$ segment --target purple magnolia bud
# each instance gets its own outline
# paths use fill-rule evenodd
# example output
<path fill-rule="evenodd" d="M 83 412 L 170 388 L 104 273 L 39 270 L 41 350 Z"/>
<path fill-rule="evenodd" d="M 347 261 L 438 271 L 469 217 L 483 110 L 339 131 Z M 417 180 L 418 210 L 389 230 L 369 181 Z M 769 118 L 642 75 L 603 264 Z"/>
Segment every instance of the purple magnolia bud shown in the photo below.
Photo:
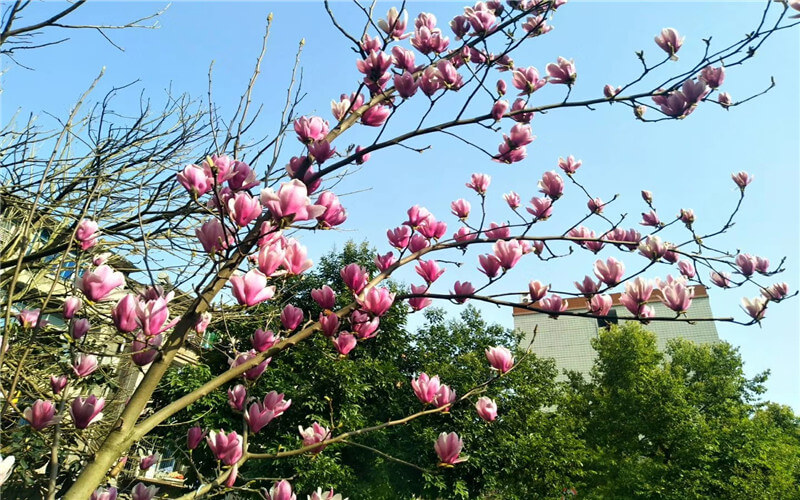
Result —
<path fill-rule="evenodd" d="M 294 129 L 297 134 L 299 141 L 307 144 L 314 141 L 324 139 L 328 133 L 329 127 L 328 122 L 319 117 L 313 116 L 309 118 L 304 116 L 294 121 Z"/>
<path fill-rule="evenodd" d="M 484 396 L 484 397 L 479 398 L 475 406 L 478 414 L 482 419 L 489 422 L 494 421 L 497 417 L 497 404 L 493 400 L 489 398 Z"/>
<path fill-rule="evenodd" d="M 673 60 L 677 60 L 676 54 L 682 46 L 685 37 L 680 37 L 679 33 L 674 28 L 666 28 L 661 31 L 660 35 L 656 36 L 655 39 L 656 44 L 670 56 Z"/>
<path fill-rule="evenodd" d="M 662 224 L 657 214 L 654 210 L 650 210 L 650 211 L 646 213 L 642 213 L 642 222 L 640 222 L 641 225 L 646 226 L 658 227 Z"/>
<path fill-rule="evenodd" d="M 96 234 L 98 230 L 98 225 L 96 222 L 89 219 L 82 219 L 76 228 L 75 238 L 79 243 L 82 250 L 87 250 L 96 244 Z"/>
<path fill-rule="evenodd" d="M 70 296 L 65 299 L 63 306 L 63 317 L 66 319 L 72 319 L 76 313 L 80 310 L 83 304 L 81 299 L 74 296 Z"/>
<path fill-rule="evenodd" d="M 231 388 L 229 388 L 227 392 L 228 396 L 228 402 L 231 408 L 238 411 L 243 411 L 244 405 L 246 401 L 247 397 L 247 389 L 243 385 L 239 384 Z"/>
<path fill-rule="evenodd" d="M 739 171 L 741 172 L 731 174 L 731 177 L 738 187 L 744 192 L 745 187 L 751 183 L 754 178 L 755 177 L 744 171 Z"/>
<path fill-rule="evenodd" d="M 514 87 L 521 91 L 519 95 L 528 95 L 543 87 L 547 83 L 546 79 L 540 77 L 538 71 L 535 67 L 529 67 L 525 68 L 519 68 L 513 71 L 512 83 Z"/>
<path fill-rule="evenodd" d="M 505 81 L 501 79 L 497 81 L 496 87 L 499 95 L 502 96 L 506 94 L 507 90 L 507 85 Z"/>
<path fill-rule="evenodd" d="M 415 311 L 419 311 L 432 304 L 432 299 L 424 296 L 419 297 L 413 297 L 408 299 L 408 303 L 411 308 Z M 421 285 L 417 286 L 412 284 L 411 287 L 411 294 L 423 294 L 428 290 L 428 285 Z"/>
<path fill-rule="evenodd" d="M 556 294 L 552 294 L 551 296 L 541 299 L 538 304 L 539 308 L 548 313 L 549 316 L 554 319 L 558 317 L 559 313 L 566 311 L 568 308 L 568 301 Z"/>
<path fill-rule="evenodd" d="M 66 386 L 68 381 L 67 377 L 64 375 L 59 376 L 51 375 L 50 378 L 50 382 L 51 388 L 54 394 L 55 395 L 59 394 Z"/>
<path fill-rule="evenodd" d="M 189 429 L 187 435 L 187 447 L 190 451 L 196 449 L 207 433 L 200 426 L 196 426 Z"/>
<path fill-rule="evenodd" d="M 151 454 L 153 455 L 146 456 L 141 459 L 139 463 L 140 470 L 146 470 L 153 466 L 159 460 L 160 456 L 157 454 Z"/>
<path fill-rule="evenodd" d="M 495 121 L 499 121 L 508 111 L 509 107 L 509 103 L 505 100 L 497 100 L 494 104 L 491 110 L 491 116 Z"/>

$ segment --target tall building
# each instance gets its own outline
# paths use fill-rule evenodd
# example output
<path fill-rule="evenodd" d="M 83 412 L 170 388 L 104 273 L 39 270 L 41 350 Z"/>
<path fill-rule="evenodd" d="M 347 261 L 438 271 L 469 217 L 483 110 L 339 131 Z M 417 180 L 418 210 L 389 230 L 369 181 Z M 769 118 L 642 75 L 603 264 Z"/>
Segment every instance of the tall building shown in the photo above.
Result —
<path fill-rule="evenodd" d="M 556 319 L 550 318 L 548 315 L 522 308 L 513 308 L 514 329 L 524 333 L 521 345 L 527 348 L 533 337 L 534 330 L 538 327 L 532 349 L 537 356 L 555 359 L 560 380 L 564 380 L 563 369 L 588 374 L 594 363 L 596 353 L 591 345 L 591 339 L 597 337 L 599 330 L 609 323 L 617 323 L 615 319 L 604 320 L 592 318 L 569 316 L 561 316 Z M 676 338 L 683 338 L 698 343 L 714 343 L 720 341 L 714 322 L 708 321 L 694 323 L 682 322 L 653 321 L 645 327 L 656 335 L 658 348 L 663 351 L 669 341 Z M 695 285 L 695 297 L 687 313 L 687 318 L 708 318 L 712 316 L 708 295 L 704 286 Z M 654 292 L 649 304 L 655 311 L 656 316 L 663 317 L 674 316 L 674 312 L 661 303 L 658 292 Z M 619 302 L 620 292 L 612 295 L 613 303 L 609 316 L 630 316 L 630 312 Z M 586 301 L 582 298 L 570 298 L 568 310 L 579 311 L 586 311 Z"/>

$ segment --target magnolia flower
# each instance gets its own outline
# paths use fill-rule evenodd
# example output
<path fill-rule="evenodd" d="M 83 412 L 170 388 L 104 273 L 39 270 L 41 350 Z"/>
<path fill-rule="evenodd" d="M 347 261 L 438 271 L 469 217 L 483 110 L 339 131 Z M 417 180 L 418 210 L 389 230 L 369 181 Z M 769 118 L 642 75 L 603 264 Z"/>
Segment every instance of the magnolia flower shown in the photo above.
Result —
<path fill-rule="evenodd" d="M 58 419 L 55 416 L 55 407 L 52 402 L 39 399 L 30 407 L 23 410 L 23 416 L 29 423 L 32 428 L 38 431 L 56 423 Z"/>
<path fill-rule="evenodd" d="M 299 426 L 299 432 L 303 440 L 303 446 L 309 446 L 321 442 L 330 437 L 330 431 L 326 428 L 315 421 L 312 426 L 305 429 L 301 426 Z M 310 450 L 315 454 L 320 452 L 324 449 L 326 445 L 321 445 Z"/>
<path fill-rule="evenodd" d="M 103 415 L 102 411 L 105 404 L 104 398 L 97 398 L 93 394 L 85 398 L 80 396 L 75 399 L 70 406 L 69 412 L 72 417 L 75 427 L 79 429 L 84 429 L 92 423 L 101 420 Z"/>
<path fill-rule="evenodd" d="M 252 269 L 243 276 L 232 276 L 230 279 L 233 295 L 241 305 L 245 305 L 250 307 L 270 299 L 274 296 L 276 290 L 275 286 L 267 286 L 267 278 L 263 273 L 256 269 Z"/>
<path fill-rule="evenodd" d="M 475 406 L 478 414 L 482 419 L 488 421 L 494 421 L 497 417 L 497 404 L 493 400 L 489 398 L 484 396 L 484 397 L 479 398 Z"/>
<path fill-rule="evenodd" d="M 486 349 L 485 353 L 488 360 L 492 367 L 503 373 L 507 372 L 514 366 L 514 358 L 510 350 L 501 346 L 497 346 Z"/>
<path fill-rule="evenodd" d="M 434 448 L 440 460 L 440 466 L 451 466 L 465 461 L 469 458 L 466 456 L 459 458 L 463 445 L 462 439 L 454 432 L 448 433 L 442 432 L 439 436 L 434 446 Z"/>
<path fill-rule="evenodd" d="M 680 37 L 679 33 L 674 28 L 666 28 L 661 31 L 661 33 L 655 37 L 656 44 L 670 56 L 672 60 L 677 60 L 676 54 L 682 46 L 685 37 Z"/>
<path fill-rule="evenodd" d="M 238 462 L 241 458 L 243 454 L 242 447 L 242 441 L 238 434 L 234 431 L 227 435 L 223 429 L 218 432 L 211 431 L 206 439 L 208 444 L 217 460 L 221 461 L 226 465 L 232 465 Z"/>
<path fill-rule="evenodd" d="M 112 291 L 125 283 L 125 276 L 120 272 L 115 271 L 110 267 L 104 264 L 91 271 L 87 271 L 76 279 L 76 288 L 80 289 L 89 300 L 96 302 L 105 300 L 112 292 Z"/>
<path fill-rule="evenodd" d="M 0 487 L 4 484 L 10 476 L 13 470 L 15 463 L 15 458 L 12 454 L 3 458 L 0 455 Z"/>

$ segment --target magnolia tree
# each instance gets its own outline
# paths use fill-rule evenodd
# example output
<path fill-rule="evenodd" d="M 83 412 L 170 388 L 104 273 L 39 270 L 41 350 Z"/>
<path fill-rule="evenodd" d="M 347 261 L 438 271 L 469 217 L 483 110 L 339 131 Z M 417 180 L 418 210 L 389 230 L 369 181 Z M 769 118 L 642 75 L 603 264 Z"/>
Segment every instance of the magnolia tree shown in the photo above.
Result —
<path fill-rule="evenodd" d="M 312 336 L 328 337 L 332 362 L 343 362 L 362 343 L 380 342 L 381 319 L 393 306 L 418 311 L 438 300 L 459 304 L 476 301 L 531 310 L 554 317 L 610 318 L 611 294 L 617 291 L 631 321 L 723 321 L 752 325 L 760 323 L 770 307 L 795 293 L 773 277 L 783 267 L 762 257 L 715 248 L 714 237 L 730 230 L 754 175 L 747 172 L 731 173 L 739 194 L 732 211 L 713 232 L 696 232 L 694 211 L 659 212 L 649 191 L 640 192 L 646 207 L 641 220 L 604 216 L 614 199 L 602 200 L 581 182 L 580 159 L 559 157 L 556 169 L 539 173 L 537 189 L 503 194 L 491 185 L 491 169 L 525 160 L 537 113 L 613 103 L 639 121 L 682 120 L 700 106 L 732 108 L 743 102 L 724 92 L 724 82 L 776 31 L 794 27 L 798 2 L 768 3 L 752 32 L 727 46 L 687 40 L 673 27 L 653 34 L 658 60 L 641 59 L 642 71 L 623 86 L 607 85 L 586 101 L 571 100 L 580 60 L 554 56 L 542 71 L 529 63 L 525 49 L 547 34 L 567 0 L 480 1 L 448 21 L 398 6 L 381 17 L 363 5 L 364 27 L 355 35 L 340 24 L 326 3 L 330 20 L 359 54 L 352 71 L 361 82 L 333 99 L 329 116 L 305 115 L 294 71 L 274 138 L 249 143 L 244 138 L 259 116 L 249 108 L 264 52 L 230 122 L 186 99 L 173 99 L 160 111 L 143 104 L 139 115 L 126 119 L 110 111 L 113 92 L 87 113 L 81 112 L 85 94 L 56 133 L 43 132 L 32 122 L 9 125 L 3 132 L 4 184 L 3 299 L 2 388 L 3 461 L 0 482 L 12 490 L 68 499 L 155 498 L 157 488 L 138 483 L 124 492 L 113 485 L 130 452 L 162 423 L 180 421 L 181 412 L 202 398 L 219 392 L 242 417 L 240 429 L 205 428 L 187 423 L 186 452 L 206 446 L 217 460 L 216 477 L 201 477 L 202 483 L 183 499 L 236 490 L 274 500 L 296 498 L 289 480 L 244 486 L 240 478 L 251 462 L 321 454 L 330 445 L 348 446 L 351 438 L 443 412 L 471 412 L 488 423 L 502 417 L 503 409 L 481 393 L 518 364 L 508 346 L 497 345 L 484 353 L 494 375 L 459 394 L 435 373 L 420 373 L 399 390 L 414 390 L 420 410 L 361 428 L 341 429 L 333 422 L 309 421 L 290 411 L 293 394 L 255 390 L 255 381 L 267 370 L 281 370 L 281 351 L 304 348 Z M 294 285 L 313 264 L 307 255 L 317 231 L 346 227 L 348 213 L 335 192 L 337 184 L 353 164 L 369 168 L 372 154 L 429 134 L 453 135 L 485 154 L 458 178 L 439 181 L 465 184 L 463 198 L 451 201 L 451 213 L 433 213 L 409 199 L 407 212 L 384 222 L 387 237 L 374 257 L 378 272 L 370 273 L 354 262 L 340 269 L 345 301 L 328 284 L 310 292 L 315 307 L 299 308 Z M 182 362 L 209 330 L 223 332 L 266 302 L 280 304 L 280 313 L 268 316 L 246 344 L 231 342 L 225 347 L 229 363 L 211 367 L 211 379 L 158 408 L 149 404 L 171 367 Z M 495 291 L 523 257 L 545 263 L 570 256 L 573 248 L 596 255 L 595 265 L 553 284 L 531 279 L 528 290 Z M 696 285 L 742 289 L 743 313 L 722 317 L 688 317 Z M 469 458 L 461 437 L 444 426 L 431 448 L 442 468 L 456 467 Z M 14 28 L 21 5 L 6 13 L 3 47 L 44 28 L 56 27 L 81 1 L 65 12 L 26 28 Z M 426 103 L 427 110 L 408 131 L 390 137 L 387 127 L 411 100 Z M 297 439 L 273 447 L 269 424 L 275 418 L 296 419 Z M 670 70 L 684 43 L 705 43 L 705 53 L 685 72 Z M 585 205 L 585 216 L 561 228 L 546 223 L 566 201 Z M 419 280 L 404 293 L 391 292 L 386 280 L 402 267 L 413 268 Z M 462 264 L 477 267 L 486 277 L 478 281 L 444 278 L 442 273 Z M 466 141 L 459 130 L 475 126 L 499 134 L 492 144 Z M 514 223 L 492 223 L 509 215 L 489 212 L 486 199 L 503 196 Z M 563 89 L 563 98 L 545 105 L 533 96 L 546 85 Z M 348 146 L 348 131 L 359 128 L 373 132 L 371 141 Z M 443 96 L 459 100 L 455 111 L 439 111 Z M 673 313 L 659 317 L 649 304 L 658 299 Z M 649 88 L 642 81 L 647 74 L 661 75 L 662 84 Z M 340 498 L 340 494 L 320 489 L 308 498 Z M 139 460 L 144 471 L 159 459 L 150 453 Z"/>

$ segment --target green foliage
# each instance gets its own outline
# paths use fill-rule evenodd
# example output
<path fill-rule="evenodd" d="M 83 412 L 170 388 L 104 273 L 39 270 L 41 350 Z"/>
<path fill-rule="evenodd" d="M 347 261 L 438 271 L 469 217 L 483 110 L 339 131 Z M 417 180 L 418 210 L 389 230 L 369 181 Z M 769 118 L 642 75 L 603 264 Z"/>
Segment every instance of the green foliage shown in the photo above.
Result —
<path fill-rule="evenodd" d="M 588 453 L 580 494 L 594 498 L 800 498 L 798 475 L 800 445 L 798 421 L 789 409 L 772 406 L 761 408 L 755 403 L 757 395 L 763 392 L 764 373 L 749 380 L 743 375 L 741 356 L 729 344 L 699 345 L 683 340 L 672 341 L 663 355 L 656 350 L 654 336 L 636 323 L 603 331 L 592 343 L 599 355 L 588 382 L 578 374 L 571 373 L 567 399 L 562 408 L 573 421 L 574 429 L 585 440 Z"/>

